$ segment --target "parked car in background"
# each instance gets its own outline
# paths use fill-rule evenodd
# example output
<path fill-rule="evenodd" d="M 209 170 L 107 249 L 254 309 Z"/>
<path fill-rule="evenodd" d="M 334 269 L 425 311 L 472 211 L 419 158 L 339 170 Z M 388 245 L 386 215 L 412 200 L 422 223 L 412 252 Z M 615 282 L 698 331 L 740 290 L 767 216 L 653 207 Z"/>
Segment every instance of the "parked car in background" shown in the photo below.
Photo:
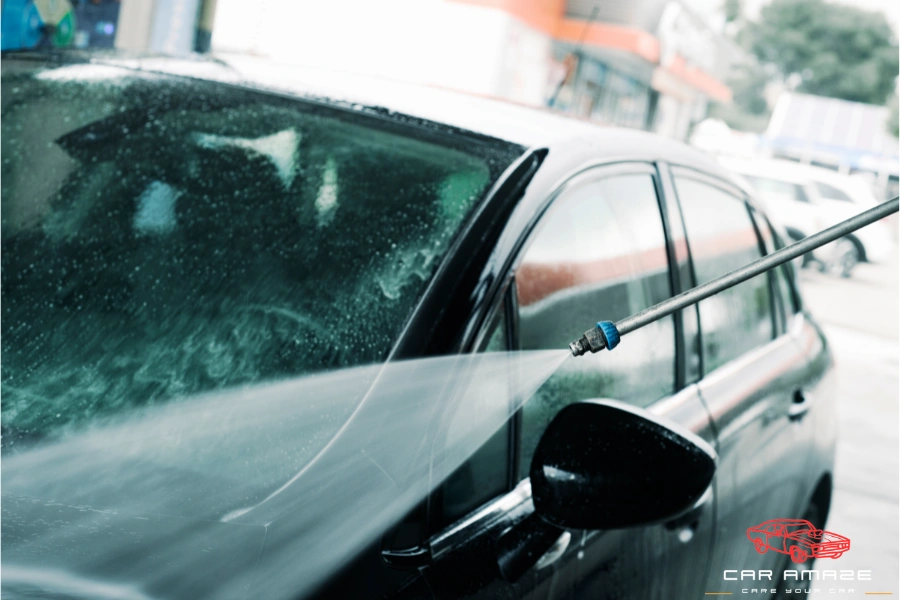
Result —
<path fill-rule="evenodd" d="M 772 215 L 783 224 L 790 238 L 796 241 L 873 207 L 878 203 L 871 191 L 864 183 L 849 176 L 826 169 L 784 160 L 723 158 L 719 162 L 740 176 L 750 184 Z M 809 256 L 817 261 L 822 269 L 848 277 L 858 262 L 878 262 L 884 259 L 894 246 L 886 223 L 878 223 L 862 229 L 830 245 L 819 249 Z"/>
<path fill-rule="evenodd" d="M 877 175 L 869 171 L 860 170 L 852 173 L 850 177 L 857 182 L 865 186 L 867 190 L 871 192 L 874 198 L 884 201 L 892 199 L 898 196 L 898 176 L 895 174 L 881 174 Z M 886 217 L 886 223 L 891 231 L 892 237 L 895 243 L 900 242 L 900 217 L 896 214 Z"/>
<path fill-rule="evenodd" d="M 480 413 L 461 411 L 457 376 L 397 410 L 387 367 L 414 369 L 427 357 L 548 356 L 561 359 L 569 343 L 599 319 L 618 320 L 777 250 L 784 236 L 739 180 L 716 162 L 682 144 L 642 132 L 600 127 L 539 111 L 451 92 L 267 64 L 56 53 L 3 55 L 2 72 L 3 597 L 93 598 L 499 598 L 698 598 L 723 586 L 724 569 L 784 570 L 788 556 L 757 552 L 745 538 L 746 528 L 774 517 L 797 517 L 823 528 L 830 508 L 837 429 L 833 364 L 827 339 L 804 306 L 790 265 L 784 265 L 629 334 L 615 351 L 569 359 L 526 400 L 503 393 L 529 373 L 498 368 L 484 402 L 498 398 L 516 410 L 465 456 L 447 456 L 444 435 L 395 447 L 395 438 L 416 439 L 407 413 L 470 428 Z M 337 391 L 353 386 L 367 404 L 337 405 Z M 402 392 L 415 377 L 393 379 Z"/>

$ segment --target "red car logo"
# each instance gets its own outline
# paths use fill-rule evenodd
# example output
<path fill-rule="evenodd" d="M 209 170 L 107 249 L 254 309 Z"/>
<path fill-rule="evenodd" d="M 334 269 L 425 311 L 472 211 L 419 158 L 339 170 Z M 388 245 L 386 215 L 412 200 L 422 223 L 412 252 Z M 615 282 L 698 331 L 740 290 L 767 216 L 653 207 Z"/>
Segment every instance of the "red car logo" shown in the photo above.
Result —
<path fill-rule="evenodd" d="M 789 555 L 794 563 L 803 563 L 809 558 L 838 558 L 850 548 L 850 539 L 838 534 L 818 529 L 809 521 L 796 519 L 773 519 L 747 529 L 747 537 L 754 545 L 757 551 L 762 554 L 770 550 Z"/>

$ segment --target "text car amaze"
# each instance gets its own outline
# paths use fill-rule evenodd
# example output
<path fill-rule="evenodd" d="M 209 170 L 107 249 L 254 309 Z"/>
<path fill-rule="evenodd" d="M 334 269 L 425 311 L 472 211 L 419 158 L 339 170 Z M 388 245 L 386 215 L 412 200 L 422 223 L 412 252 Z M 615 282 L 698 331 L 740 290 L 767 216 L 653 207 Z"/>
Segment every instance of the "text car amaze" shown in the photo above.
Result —
<path fill-rule="evenodd" d="M 784 570 L 783 575 L 783 581 L 825 580 L 858 581 L 871 581 L 871 570 Z M 761 581 L 773 579 L 773 572 L 769 570 L 738 570 L 724 570 L 723 579 L 728 581 L 747 580 Z"/>

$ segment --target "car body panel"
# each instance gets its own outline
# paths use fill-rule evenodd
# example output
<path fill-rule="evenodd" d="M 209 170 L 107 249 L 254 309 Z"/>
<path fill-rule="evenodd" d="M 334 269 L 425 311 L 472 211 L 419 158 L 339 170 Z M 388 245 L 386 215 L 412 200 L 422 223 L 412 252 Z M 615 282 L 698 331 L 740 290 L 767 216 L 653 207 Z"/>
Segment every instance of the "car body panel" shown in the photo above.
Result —
<path fill-rule="evenodd" d="M 700 389 L 717 429 L 717 447 L 721 461 L 716 479 L 717 501 L 717 550 L 712 561 L 710 585 L 714 587 L 723 570 L 737 564 L 759 569 L 775 569 L 772 558 L 756 556 L 748 546 L 735 546 L 731 541 L 747 522 L 756 522 L 772 514 L 800 514 L 807 501 L 803 478 L 809 459 L 813 422 L 805 417 L 795 420 L 789 414 L 795 395 L 806 383 L 807 359 L 790 335 L 783 335 L 769 344 L 723 367 L 700 381 Z"/>

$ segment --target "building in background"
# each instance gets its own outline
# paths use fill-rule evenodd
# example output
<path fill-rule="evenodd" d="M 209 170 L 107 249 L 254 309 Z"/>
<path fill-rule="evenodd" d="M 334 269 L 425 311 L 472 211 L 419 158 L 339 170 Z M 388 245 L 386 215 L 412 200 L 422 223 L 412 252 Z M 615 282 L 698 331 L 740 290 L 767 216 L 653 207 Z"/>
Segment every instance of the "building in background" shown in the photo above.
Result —
<path fill-rule="evenodd" d="M 692 126 L 705 117 L 709 101 L 730 102 L 731 92 L 722 80 L 729 67 L 730 48 L 727 41 L 677 0 L 332 0 L 328 2 L 279 0 L 42 0 L 5 0 L 3 6 L 3 49 L 40 46 L 115 47 L 128 50 L 183 54 L 194 50 L 261 54 L 292 63 L 386 76 L 395 79 L 438 85 L 552 109 L 597 122 L 653 131 L 685 140 Z"/>
<path fill-rule="evenodd" d="M 579 116 L 602 122 L 651 130 L 678 139 L 685 139 L 692 125 L 705 118 L 709 101 L 729 102 L 732 94 L 721 80 L 730 67 L 731 52 L 728 43 L 679 2 L 667 0 L 636 0 L 616 3 L 591 0 L 567 0 L 562 20 L 555 29 L 554 60 L 574 63 L 575 71 L 551 98 L 551 105 Z"/>
<path fill-rule="evenodd" d="M 444 86 L 536 106 L 545 106 L 592 121 L 650 130 L 684 140 L 693 124 L 705 118 L 709 101 L 730 102 L 731 92 L 722 80 L 729 67 L 730 45 L 677 0 L 602 1 L 592 0 L 383 0 L 376 2 L 341 0 L 326 3 L 306 2 L 219 0 L 212 39 L 215 52 L 251 52 L 298 64 L 380 75 L 396 79 Z"/>
<path fill-rule="evenodd" d="M 176 55 L 197 51 L 206 52 L 209 48 L 211 23 L 215 13 L 217 0 L 128 0 L 122 3 L 119 32 L 116 38 L 115 47 L 135 51 L 145 51 Z"/>
<path fill-rule="evenodd" d="M 210 30 L 217 0 L 67 0 L 4 0 L 2 10 L 2 50 L 13 50 L 43 47 L 116 48 L 172 54 L 182 54 L 195 50 L 205 51 L 209 48 Z"/>

